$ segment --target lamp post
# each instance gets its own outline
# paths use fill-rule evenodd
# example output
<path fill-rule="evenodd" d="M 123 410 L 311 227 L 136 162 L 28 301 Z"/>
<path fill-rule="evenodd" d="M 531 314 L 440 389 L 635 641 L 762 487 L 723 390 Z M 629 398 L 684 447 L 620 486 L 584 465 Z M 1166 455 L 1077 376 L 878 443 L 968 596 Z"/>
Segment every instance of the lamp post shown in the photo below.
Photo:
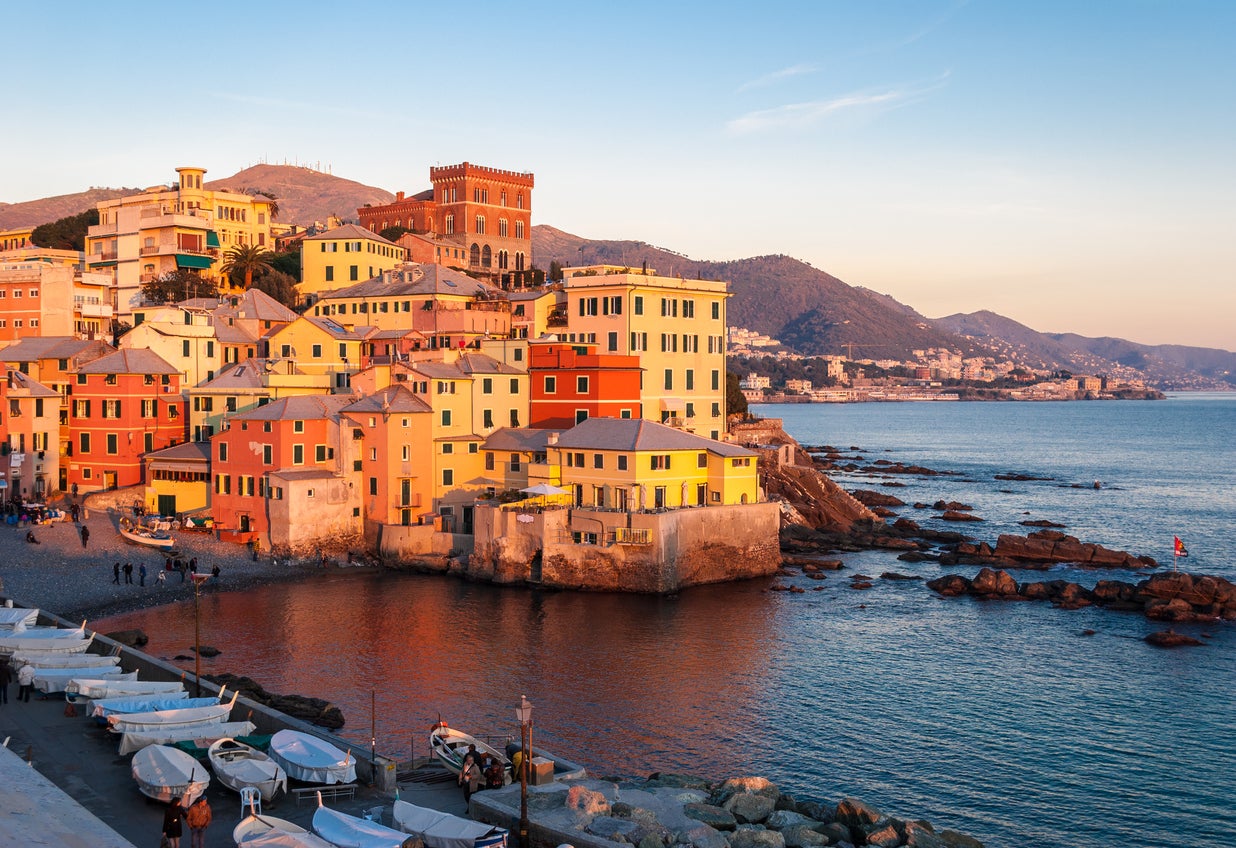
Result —
<path fill-rule="evenodd" d="M 521 694 L 521 704 L 516 710 L 516 716 L 521 728 L 520 794 L 519 848 L 529 848 L 528 833 L 529 824 L 528 819 L 527 794 L 528 778 L 531 757 L 532 715 L 532 704 Z"/>

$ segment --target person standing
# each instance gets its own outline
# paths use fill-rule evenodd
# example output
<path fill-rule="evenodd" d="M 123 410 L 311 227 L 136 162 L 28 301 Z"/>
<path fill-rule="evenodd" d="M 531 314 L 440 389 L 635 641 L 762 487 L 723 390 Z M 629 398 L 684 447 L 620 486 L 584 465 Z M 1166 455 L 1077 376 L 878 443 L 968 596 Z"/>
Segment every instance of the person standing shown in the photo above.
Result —
<path fill-rule="evenodd" d="M 132 564 L 126 562 L 123 569 L 125 580 L 124 579 L 125 584 L 131 585 L 133 583 L 132 578 L 133 568 Z"/>
<path fill-rule="evenodd" d="M 165 812 L 162 828 L 162 834 L 167 840 L 169 848 L 179 848 L 179 843 L 182 833 L 182 819 L 184 812 L 180 799 L 174 799 L 168 806 Z"/>
<path fill-rule="evenodd" d="M 35 668 L 27 662 L 19 669 L 17 677 L 19 685 L 18 700 L 28 702 L 34 687 Z"/>
<path fill-rule="evenodd" d="M 117 561 L 114 565 L 113 570 L 114 577 L 113 580 L 113 584 L 119 585 L 120 583 L 121 564 Z"/>
<path fill-rule="evenodd" d="M 477 761 L 469 756 L 465 756 L 464 764 L 459 776 L 459 782 L 463 788 L 466 803 L 470 802 L 470 797 L 478 790 L 481 778 L 481 770 Z"/>
<path fill-rule="evenodd" d="M 211 574 L 213 579 L 212 582 L 218 584 L 220 578 L 221 570 L 220 566 L 216 563 L 211 570 Z"/>
<path fill-rule="evenodd" d="M 166 571 L 159 571 L 156 578 L 156 582 L 159 588 L 164 588 L 166 581 Z"/>
<path fill-rule="evenodd" d="M 81 541 L 83 549 L 87 548 L 90 532 L 88 527 L 82 524 L 80 533 Z"/>
<path fill-rule="evenodd" d="M 186 823 L 189 825 L 191 838 L 191 848 L 205 848 L 205 838 L 206 830 L 212 819 L 212 811 L 205 795 L 201 795 L 190 807 L 185 816 Z"/>
<path fill-rule="evenodd" d="M 144 587 L 147 574 L 147 568 L 145 563 L 141 563 L 139 567 L 139 585 Z"/>
<path fill-rule="evenodd" d="M 7 658 L 0 657 L 0 705 L 8 704 L 8 692 L 9 686 L 12 681 L 12 673 Z"/>

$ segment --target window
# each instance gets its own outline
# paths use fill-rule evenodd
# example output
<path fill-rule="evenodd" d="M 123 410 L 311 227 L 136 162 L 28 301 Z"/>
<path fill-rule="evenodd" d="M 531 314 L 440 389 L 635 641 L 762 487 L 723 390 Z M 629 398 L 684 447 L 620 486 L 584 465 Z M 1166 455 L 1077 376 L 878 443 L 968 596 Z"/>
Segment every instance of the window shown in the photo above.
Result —
<path fill-rule="evenodd" d="M 689 391 L 694 390 L 694 369 L 687 369 L 685 373 L 685 389 Z"/>
<path fill-rule="evenodd" d="M 91 409 L 91 400 L 79 400 L 74 400 L 74 416 L 78 418 L 89 418 Z"/>
<path fill-rule="evenodd" d="M 650 466 L 651 470 L 669 470 L 671 465 L 670 460 L 670 455 L 654 455 L 650 457 Z"/>
<path fill-rule="evenodd" d="M 298 465 L 304 464 L 304 444 L 294 444 L 292 453 L 293 459 L 293 464 Z"/>
<path fill-rule="evenodd" d="M 617 469 L 621 471 L 627 471 L 627 463 L 628 457 L 625 455 L 618 455 L 617 458 Z"/>
<path fill-rule="evenodd" d="M 704 452 L 702 452 L 697 455 L 697 468 L 707 468 L 707 454 Z"/>
<path fill-rule="evenodd" d="M 491 471 L 495 470 L 495 457 L 493 452 L 487 451 L 485 455 L 485 463 L 484 467 L 486 471 Z"/>
<path fill-rule="evenodd" d="M 682 312 L 683 318 L 695 318 L 694 301 L 689 299 L 684 299 L 682 302 Z"/>
<path fill-rule="evenodd" d="M 378 477 L 369 477 L 369 495 L 378 495 Z"/>
<path fill-rule="evenodd" d="M 521 240 L 525 238 L 525 225 L 523 221 L 516 221 L 515 226 L 515 237 Z M 522 253 L 518 255 L 522 257 Z"/>
<path fill-rule="evenodd" d="M 695 410 L 693 402 L 687 402 L 685 406 L 685 418 L 695 418 Z"/>
<path fill-rule="evenodd" d="M 349 271 L 349 277 L 350 281 L 357 281 L 359 278 L 358 265 L 351 265 Z"/>
<path fill-rule="evenodd" d="M 720 302 L 713 302 L 711 305 L 712 320 L 720 320 Z"/>
<path fill-rule="evenodd" d="M 103 400 L 102 417 L 117 419 L 121 417 L 121 400 Z"/>
<path fill-rule="evenodd" d="M 493 390 L 493 382 L 492 378 L 482 378 L 482 394 L 492 394 Z"/>
<path fill-rule="evenodd" d="M 552 394 L 556 393 L 556 378 L 551 376 L 546 376 L 544 379 L 544 392 L 547 394 Z"/>
<path fill-rule="evenodd" d="M 453 469 L 443 469 L 442 474 L 442 486 L 453 486 Z"/>
<path fill-rule="evenodd" d="M 311 354 L 313 358 L 322 358 L 322 344 L 312 344 L 312 352 Z"/>
<path fill-rule="evenodd" d="M 578 394 L 587 394 L 589 390 L 589 378 L 586 376 L 577 376 L 577 388 L 576 390 Z"/>
<path fill-rule="evenodd" d="M 326 445 L 319 444 L 315 446 L 315 462 L 325 462 L 328 458 L 328 449 Z"/>
<path fill-rule="evenodd" d="M 581 317 L 588 316 L 595 316 L 598 314 L 599 300 L 596 296 L 589 298 L 581 298 L 579 302 L 579 314 Z"/>
<path fill-rule="evenodd" d="M 712 403 L 711 412 L 712 417 L 721 417 L 721 407 L 719 402 Z"/>
<path fill-rule="evenodd" d="M 490 408 L 483 410 L 483 427 L 487 429 L 495 426 L 493 422 L 493 412 Z"/>
<path fill-rule="evenodd" d="M 182 341 L 182 357 L 189 357 L 191 354 L 191 341 L 187 339 Z"/>
<path fill-rule="evenodd" d="M 441 411 L 441 425 L 445 427 L 451 426 L 452 421 L 451 410 L 447 409 Z"/>
<path fill-rule="evenodd" d="M 719 391 L 720 387 L 720 371 L 715 369 L 711 371 L 711 391 Z"/>
<path fill-rule="evenodd" d="M 115 433 L 106 435 L 106 453 L 110 455 L 118 454 L 118 437 Z"/>
<path fill-rule="evenodd" d="M 516 428 L 520 427 L 519 416 L 519 411 L 516 409 L 509 409 L 509 419 L 510 423 L 509 426 Z"/>
<path fill-rule="evenodd" d="M 84 432 L 80 434 L 80 453 L 86 454 L 90 452 L 90 434 Z"/>
<path fill-rule="evenodd" d="M 334 267 L 328 264 L 325 268 L 325 281 L 330 282 L 334 281 Z"/>
<path fill-rule="evenodd" d="M 228 443 L 224 441 L 221 441 L 218 446 L 218 458 L 220 462 L 226 462 L 228 458 Z"/>
<path fill-rule="evenodd" d="M 475 216 L 475 234 L 485 234 L 486 222 L 485 216 L 480 215 Z"/>
<path fill-rule="evenodd" d="M 498 224 L 498 235 L 505 238 L 509 236 L 509 231 L 508 220 L 505 218 L 500 218 Z"/>
<path fill-rule="evenodd" d="M 266 465 L 273 465 L 273 454 L 272 445 L 266 444 L 262 446 L 263 464 Z"/>
<path fill-rule="evenodd" d="M 578 424 L 588 419 L 589 415 L 588 411 L 583 409 L 575 411 L 575 423 Z"/>
<path fill-rule="evenodd" d="M 618 349 L 618 340 L 619 336 L 617 332 L 608 332 L 608 350 L 615 353 Z"/>
<path fill-rule="evenodd" d="M 453 454 L 453 443 L 447 442 L 442 444 L 442 454 L 447 455 Z"/>
<path fill-rule="evenodd" d="M 672 369 L 665 369 L 664 374 L 664 390 L 673 390 L 673 373 Z"/>
<path fill-rule="evenodd" d="M 519 378 L 511 378 L 510 381 L 509 388 L 510 394 L 515 395 L 519 394 Z"/>
<path fill-rule="evenodd" d="M 593 460 L 593 469 L 604 469 L 604 455 L 599 453 L 594 455 Z"/>
<path fill-rule="evenodd" d="M 304 433 L 304 420 L 295 420 L 293 423 L 293 433 Z"/>

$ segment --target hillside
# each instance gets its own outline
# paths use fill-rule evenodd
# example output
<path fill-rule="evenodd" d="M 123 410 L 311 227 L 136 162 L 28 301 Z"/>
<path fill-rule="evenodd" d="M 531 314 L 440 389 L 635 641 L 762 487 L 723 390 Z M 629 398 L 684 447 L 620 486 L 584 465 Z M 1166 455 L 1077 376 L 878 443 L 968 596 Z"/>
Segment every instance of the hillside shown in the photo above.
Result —
<path fill-rule="evenodd" d="M 94 207 L 98 202 L 139 193 L 142 189 L 130 188 L 92 188 L 86 191 L 17 203 L 0 203 L 0 230 L 28 227 L 33 227 L 78 214 Z"/>
<path fill-rule="evenodd" d="M 605 263 L 639 268 L 645 263 L 663 275 L 728 280 L 733 296 L 728 307 L 729 325 L 746 327 L 779 339 L 788 347 L 803 354 L 847 354 L 846 344 L 853 344 L 854 358 L 907 358 L 914 349 L 941 347 L 970 349 L 971 345 L 950 333 L 933 327 L 924 317 L 888 297 L 850 286 L 826 273 L 787 256 L 778 255 L 723 262 L 698 261 L 640 241 L 588 240 L 542 224 L 532 227 L 533 264 L 546 270 L 554 259 L 564 265 Z"/>
<path fill-rule="evenodd" d="M 278 222 L 286 224 L 309 225 L 335 215 L 346 221 L 356 221 L 357 209 L 367 203 L 375 205 L 389 203 L 395 196 L 385 190 L 299 166 L 259 164 L 243 170 L 231 176 L 206 182 L 204 187 L 217 190 L 224 188 L 243 193 L 268 192 L 276 197 L 279 207 Z"/>

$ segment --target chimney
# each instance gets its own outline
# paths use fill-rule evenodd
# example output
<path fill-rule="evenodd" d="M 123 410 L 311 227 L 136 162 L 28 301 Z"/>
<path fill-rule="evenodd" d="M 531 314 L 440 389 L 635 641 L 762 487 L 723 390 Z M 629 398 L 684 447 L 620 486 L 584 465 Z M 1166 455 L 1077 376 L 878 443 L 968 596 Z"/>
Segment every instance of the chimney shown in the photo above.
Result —
<path fill-rule="evenodd" d="M 547 437 L 547 445 L 556 445 L 558 442 L 559 434 L 555 432 L 553 433 L 549 433 Z"/>
<path fill-rule="evenodd" d="M 395 198 L 396 202 L 404 201 L 405 197 L 405 193 L 402 191 L 398 191 Z"/>

